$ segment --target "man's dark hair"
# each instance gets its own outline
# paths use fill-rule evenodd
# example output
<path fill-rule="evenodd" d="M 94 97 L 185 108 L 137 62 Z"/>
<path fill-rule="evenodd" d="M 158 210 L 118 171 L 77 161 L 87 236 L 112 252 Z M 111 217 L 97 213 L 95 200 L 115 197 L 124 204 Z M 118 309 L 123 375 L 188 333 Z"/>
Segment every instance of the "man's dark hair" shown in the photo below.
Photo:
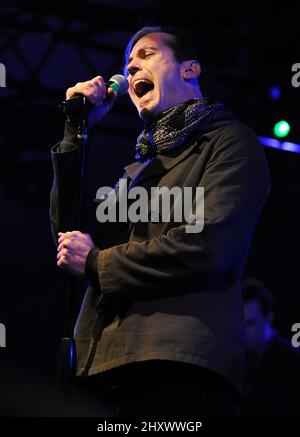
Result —
<path fill-rule="evenodd" d="M 172 26 L 146 26 L 141 29 L 132 36 L 125 50 L 125 55 L 124 74 L 126 77 L 127 73 L 126 68 L 130 54 L 135 44 L 143 37 L 152 33 L 161 32 L 170 34 L 175 38 L 171 38 L 166 41 L 166 45 L 172 49 L 177 62 L 181 62 L 192 59 L 197 60 L 201 66 L 201 74 L 198 80 L 199 85 L 202 84 L 204 70 L 200 53 L 195 32 L 192 31 L 185 28 L 176 28 Z"/>
<path fill-rule="evenodd" d="M 274 299 L 272 294 L 270 290 L 265 286 L 261 280 L 254 278 L 247 278 L 244 282 L 242 286 L 243 299 L 245 303 L 252 301 L 257 301 L 260 303 L 262 312 L 264 315 L 268 315 L 272 311 L 274 307 Z"/>

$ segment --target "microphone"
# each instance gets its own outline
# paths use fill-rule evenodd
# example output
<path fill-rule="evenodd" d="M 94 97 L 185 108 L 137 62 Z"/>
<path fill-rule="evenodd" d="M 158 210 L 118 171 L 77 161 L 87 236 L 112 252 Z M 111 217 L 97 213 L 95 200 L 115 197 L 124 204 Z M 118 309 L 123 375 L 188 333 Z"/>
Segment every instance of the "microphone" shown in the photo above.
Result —
<path fill-rule="evenodd" d="M 80 118 L 87 115 L 87 113 L 95 106 L 84 96 L 80 94 L 64 101 L 58 106 L 64 115 L 68 118 Z M 128 81 L 124 75 L 116 74 L 111 77 L 106 85 L 106 89 L 112 88 L 118 96 L 124 95 L 128 89 Z"/>
<path fill-rule="evenodd" d="M 128 86 L 129 86 L 127 78 L 125 76 L 118 74 L 116 74 L 110 78 L 108 83 L 106 85 L 106 89 L 111 88 L 120 96 L 125 94 L 128 90 Z"/>

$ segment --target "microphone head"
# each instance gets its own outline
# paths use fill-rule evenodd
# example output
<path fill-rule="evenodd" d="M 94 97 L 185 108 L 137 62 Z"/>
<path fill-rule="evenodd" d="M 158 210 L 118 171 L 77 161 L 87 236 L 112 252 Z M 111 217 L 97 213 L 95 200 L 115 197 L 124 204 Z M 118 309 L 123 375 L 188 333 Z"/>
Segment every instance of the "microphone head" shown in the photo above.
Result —
<path fill-rule="evenodd" d="M 126 77 L 120 74 L 115 74 L 117 75 L 114 75 L 109 79 L 108 86 L 114 89 L 114 90 L 118 95 L 122 95 L 126 93 L 128 89 L 129 83 L 128 85 L 128 81 Z"/>

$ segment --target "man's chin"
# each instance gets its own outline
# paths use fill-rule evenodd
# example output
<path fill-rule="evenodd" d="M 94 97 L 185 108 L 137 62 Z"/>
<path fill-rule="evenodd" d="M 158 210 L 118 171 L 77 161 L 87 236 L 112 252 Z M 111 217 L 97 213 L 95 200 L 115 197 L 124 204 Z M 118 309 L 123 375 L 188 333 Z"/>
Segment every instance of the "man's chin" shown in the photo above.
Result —
<path fill-rule="evenodd" d="M 151 110 L 149 110 L 149 109 L 145 107 L 141 109 L 139 113 L 140 118 L 141 118 L 146 122 L 150 121 L 153 117 Z"/>
<path fill-rule="evenodd" d="M 155 118 L 159 115 L 159 112 L 157 107 L 158 106 L 149 104 L 139 109 L 139 116 L 146 122 L 148 122 Z"/>

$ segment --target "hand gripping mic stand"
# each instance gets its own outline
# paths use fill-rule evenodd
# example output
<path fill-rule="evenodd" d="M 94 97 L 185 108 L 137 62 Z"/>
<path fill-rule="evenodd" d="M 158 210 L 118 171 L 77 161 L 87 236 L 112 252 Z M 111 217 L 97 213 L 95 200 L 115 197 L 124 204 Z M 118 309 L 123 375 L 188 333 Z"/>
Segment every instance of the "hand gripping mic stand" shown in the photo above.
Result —
<path fill-rule="evenodd" d="M 63 337 L 59 346 L 57 366 L 57 374 L 59 382 L 62 386 L 66 387 L 75 375 L 76 367 L 76 355 L 75 342 L 73 336 L 73 325 L 75 316 L 76 304 L 76 293 L 78 286 L 78 280 L 74 275 L 68 274 L 68 283 L 67 292 L 66 311 Z M 59 107 L 68 120 L 72 119 L 78 123 L 77 134 L 77 138 L 80 145 L 81 155 L 81 173 L 79 199 L 79 206 L 77 216 L 75 220 L 76 229 L 80 230 L 82 223 L 85 173 L 88 138 L 88 113 L 92 106 L 90 102 L 83 96 L 79 96 L 62 102 Z"/>

